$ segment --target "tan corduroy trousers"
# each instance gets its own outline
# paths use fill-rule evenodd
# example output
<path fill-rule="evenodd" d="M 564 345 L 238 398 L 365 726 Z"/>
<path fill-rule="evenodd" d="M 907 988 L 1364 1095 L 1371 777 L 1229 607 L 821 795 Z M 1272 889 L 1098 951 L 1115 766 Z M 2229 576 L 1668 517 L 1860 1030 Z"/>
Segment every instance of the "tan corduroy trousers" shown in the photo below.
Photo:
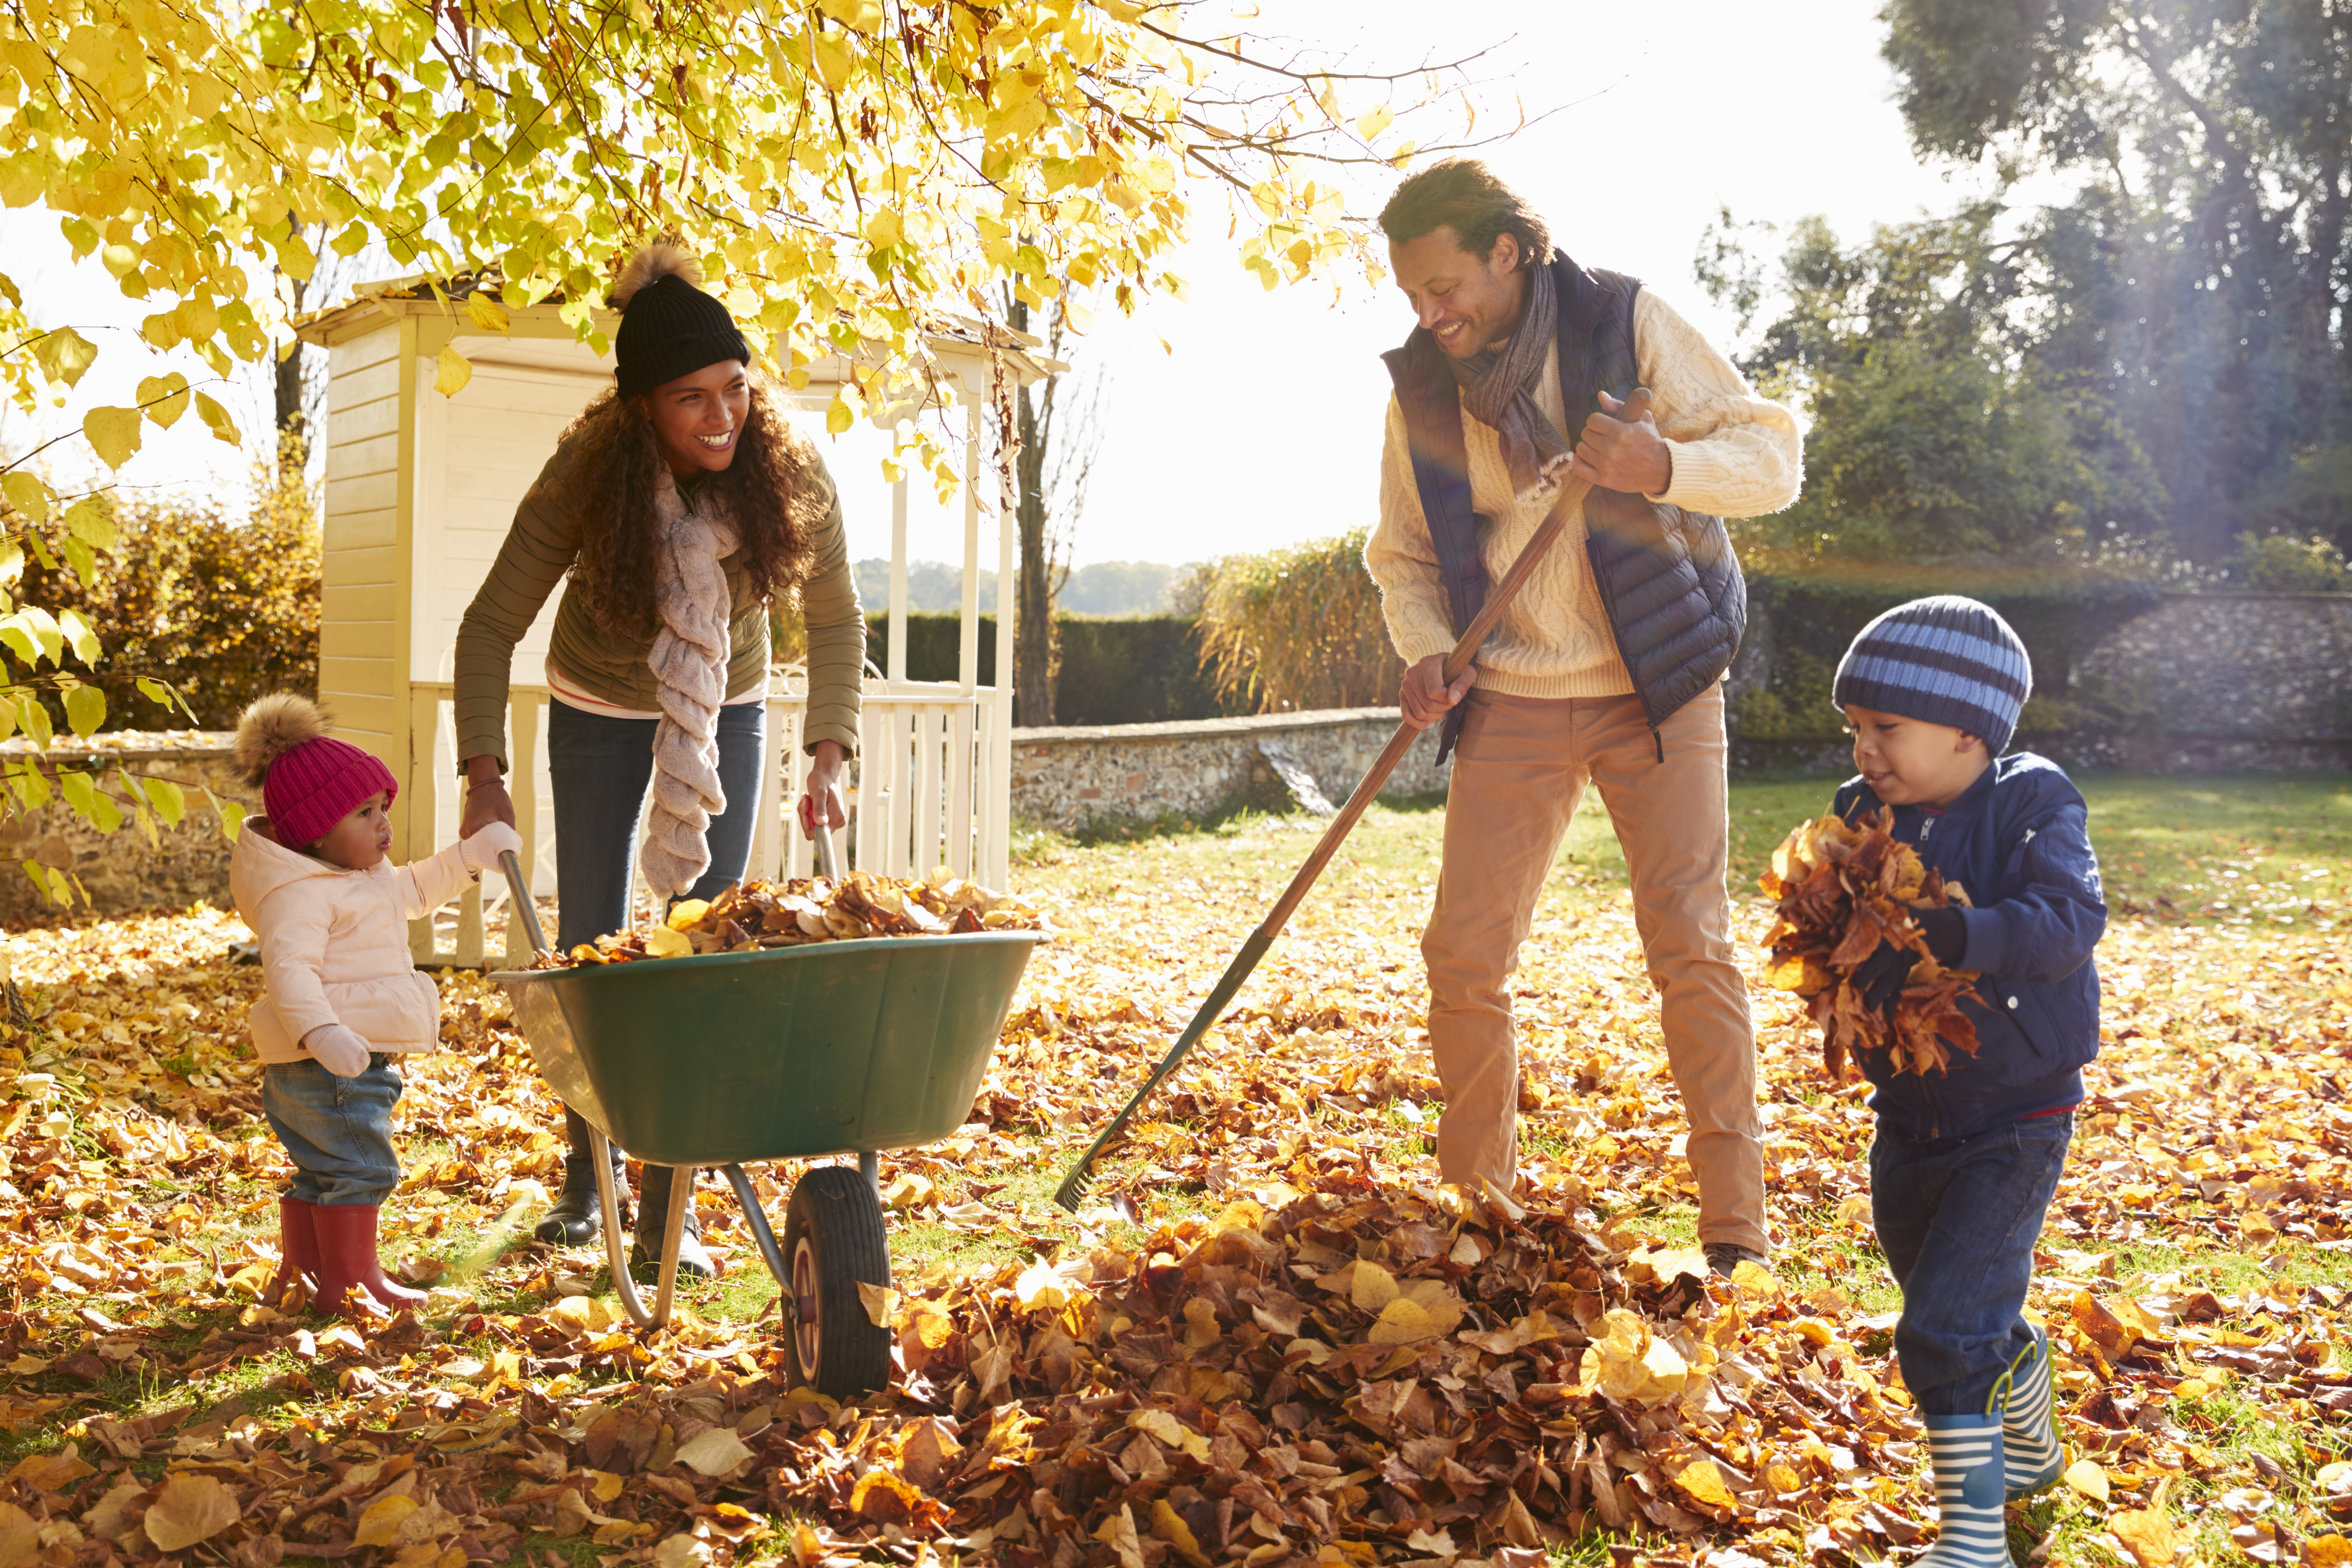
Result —
<path fill-rule="evenodd" d="M 1507 1194 L 1515 1184 L 1518 1067 L 1509 987 L 1539 893 L 1589 780 L 1599 787 L 1628 864 L 1638 931 L 1660 1004 L 1668 1061 L 1688 1120 L 1687 1156 L 1699 1189 L 1698 1238 L 1768 1251 L 1753 1029 L 1743 980 L 1734 962 L 1726 879 L 1728 838 L 1724 705 L 1719 685 L 1678 710 L 1654 738 L 1635 698 L 1529 699 L 1473 690 L 1449 787 L 1441 881 L 1423 946 L 1433 997 L 1428 1028 L 1446 1100 L 1437 1150 L 1444 1179 L 1475 1189 L 1482 1177 Z"/>

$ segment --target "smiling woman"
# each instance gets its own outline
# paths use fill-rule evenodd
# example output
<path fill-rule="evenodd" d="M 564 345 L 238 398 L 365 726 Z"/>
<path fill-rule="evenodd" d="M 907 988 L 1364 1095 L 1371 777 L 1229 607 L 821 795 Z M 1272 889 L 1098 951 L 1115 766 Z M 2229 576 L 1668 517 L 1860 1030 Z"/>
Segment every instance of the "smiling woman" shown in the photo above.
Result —
<path fill-rule="evenodd" d="M 684 255 L 657 246 L 635 256 L 614 287 L 616 384 L 574 421 L 528 495 L 458 633 L 456 654 L 457 747 L 468 784 L 462 832 L 514 815 L 506 787 L 506 718 L 513 650 L 559 583 L 565 581 L 547 652 L 549 770 L 557 826 L 560 945 L 570 950 L 626 923 L 631 850 L 646 818 L 640 869 L 657 892 L 709 899 L 743 876 L 761 795 L 771 603 L 796 595 L 808 637 L 809 693 L 804 735 L 812 757 L 803 810 L 845 824 L 837 776 L 856 743 L 865 627 L 848 561 L 838 495 L 815 448 L 792 426 L 724 305 L 703 290 Z M 580 1245 L 599 1229 L 584 1121 L 567 1113 L 571 1147 L 563 1194 L 539 1230 L 543 1239 Z M 666 1215 L 670 1172 L 647 1166 L 639 1240 Z M 709 1261 L 690 1240 L 681 1266 L 708 1273 Z"/>

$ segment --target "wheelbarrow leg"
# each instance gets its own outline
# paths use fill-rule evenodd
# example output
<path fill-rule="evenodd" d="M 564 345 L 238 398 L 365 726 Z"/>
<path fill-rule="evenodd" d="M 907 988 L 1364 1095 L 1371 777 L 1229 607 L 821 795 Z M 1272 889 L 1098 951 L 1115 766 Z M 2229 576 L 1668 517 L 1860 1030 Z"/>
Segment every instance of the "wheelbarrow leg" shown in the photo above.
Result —
<path fill-rule="evenodd" d="M 791 1289 L 790 1270 L 750 1179 L 740 1164 L 730 1164 L 720 1168 L 733 1189 L 749 1224 L 762 1258 L 779 1285 L 788 1292 Z"/>
<path fill-rule="evenodd" d="M 629 1242 L 619 1222 L 619 1211 L 607 1141 L 593 1125 L 588 1126 L 589 1152 L 595 1173 L 602 1221 L 613 1285 L 629 1319 L 639 1328 L 656 1327 L 666 1319 L 668 1302 L 666 1289 L 660 1304 L 661 1318 L 648 1313 L 637 1293 L 628 1269 Z"/>
<path fill-rule="evenodd" d="M 656 1304 L 650 1326 L 658 1328 L 668 1321 L 672 1307 L 686 1215 L 692 1201 L 693 1182 L 698 1167 L 684 1164 L 674 1168 L 668 1209 L 664 1228 Z"/>
<path fill-rule="evenodd" d="M 878 1199 L 880 1193 L 878 1152 L 862 1152 L 859 1155 L 859 1171 Z"/>

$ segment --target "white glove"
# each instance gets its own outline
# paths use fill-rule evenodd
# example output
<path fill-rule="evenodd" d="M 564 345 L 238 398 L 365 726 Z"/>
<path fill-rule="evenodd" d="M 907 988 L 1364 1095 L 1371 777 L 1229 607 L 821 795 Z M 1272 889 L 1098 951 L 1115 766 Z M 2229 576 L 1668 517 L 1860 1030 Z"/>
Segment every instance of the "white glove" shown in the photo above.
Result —
<path fill-rule="evenodd" d="M 334 1024 L 319 1026 L 304 1037 L 303 1044 L 314 1058 L 333 1074 L 346 1078 L 356 1077 L 368 1069 L 372 1047 L 364 1038 L 345 1026 Z"/>
<path fill-rule="evenodd" d="M 501 853 L 511 852 L 520 857 L 523 847 L 520 834 L 512 826 L 494 820 L 484 825 L 470 837 L 460 841 L 461 863 L 469 873 L 478 876 L 486 870 L 496 868 Z"/>

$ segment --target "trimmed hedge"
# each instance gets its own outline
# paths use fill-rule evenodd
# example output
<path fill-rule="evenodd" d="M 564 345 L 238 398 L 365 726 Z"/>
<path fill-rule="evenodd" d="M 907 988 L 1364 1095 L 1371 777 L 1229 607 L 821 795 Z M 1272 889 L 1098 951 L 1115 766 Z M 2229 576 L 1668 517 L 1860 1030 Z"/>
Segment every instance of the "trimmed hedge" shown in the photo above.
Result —
<path fill-rule="evenodd" d="M 1177 615 L 1100 617 L 1063 614 L 1056 616 L 1059 666 L 1055 687 L 1055 723 L 1066 726 L 1139 723 L 1222 717 L 1248 710 L 1225 705 L 1202 672 L 1195 621 Z M 956 613 L 908 612 L 906 676 L 916 680 L 953 680 L 959 674 L 960 616 Z M 888 616 L 882 613 L 869 617 L 868 658 L 877 668 L 889 668 Z M 979 624 L 979 667 L 983 683 L 993 679 L 995 617 L 983 614 Z"/>

